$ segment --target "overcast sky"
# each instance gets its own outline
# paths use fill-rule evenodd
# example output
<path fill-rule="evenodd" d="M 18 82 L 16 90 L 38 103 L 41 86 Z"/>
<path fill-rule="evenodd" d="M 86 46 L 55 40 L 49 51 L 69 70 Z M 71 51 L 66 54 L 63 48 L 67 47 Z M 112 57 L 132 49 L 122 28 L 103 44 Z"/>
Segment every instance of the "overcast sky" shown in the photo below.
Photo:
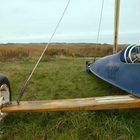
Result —
<path fill-rule="evenodd" d="M 18 43 L 43 42 L 47 42 L 55 27 L 65 7 L 68 0 L 0 0 L 0 43 L 7 43 L 9 42 L 14 43 Z M 100 12 L 101 8 L 102 0 L 72 0 L 56 34 L 53 39 L 53 42 L 96 42 L 98 26 L 99 24 Z M 140 0 L 121 0 L 120 28 L 119 37 L 119 43 L 140 43 Z M 99 40 L 100 43 L 113 43 L 113 35 L 114 31 L 113 27 L 114 25 L 114 0 L 105 0 L 102 23 L 101 28 L 101 32 Z"/>

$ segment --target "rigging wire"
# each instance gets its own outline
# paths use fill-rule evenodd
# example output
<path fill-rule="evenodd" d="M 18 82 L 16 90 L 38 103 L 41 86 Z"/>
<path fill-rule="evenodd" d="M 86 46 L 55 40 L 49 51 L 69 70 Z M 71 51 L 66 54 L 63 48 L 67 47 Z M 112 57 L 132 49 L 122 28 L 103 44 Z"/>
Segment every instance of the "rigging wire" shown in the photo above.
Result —
<path fill-rule="evenodd" d="M 51 35 L 49 40 L 43 51 L 35 65 L 31 72 L 29 76 L 21 88 L 20 93 L 19 91 L 19 95 L 17 99 L 17 103 L 19 104 L 22 97 L 24 93 L 28 86 L 30 80 L 35 71 L 43 56 L 51 42 L 60 24 L 67 10 L 71 0 L 68 0 L 68 1 L 60 18 L 57 24 L 56 23 L 56 27 L 55 27 L 53 32 L 52 35 Z"/>
<path fill-rule="evenodd" d="M 104 6 L 104 0 L 102 0 L 102 3 L 100 15 L 99 24 L 97 33 L 97 37 L 96 44 L 100 43 L 99 42 L 99 40 L 101 28 L 102 19 Z"/>

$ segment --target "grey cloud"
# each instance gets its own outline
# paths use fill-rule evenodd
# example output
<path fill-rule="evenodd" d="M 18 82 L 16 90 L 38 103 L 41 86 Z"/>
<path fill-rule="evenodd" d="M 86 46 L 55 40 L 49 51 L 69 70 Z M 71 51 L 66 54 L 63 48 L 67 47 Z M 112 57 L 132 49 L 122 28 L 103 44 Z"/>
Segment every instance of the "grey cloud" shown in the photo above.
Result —
<path fill-rule="evenodd" d="M 56 24 L 59 19 L 66 4 L 68 0 L 19 0 L 0 0 L 0 17 L 1 21 L 0 26 L 0 43 L 13 42 L 47 42 Z M 99 18 L 102 0 L 71 0 L 71 2 L 67 12 L 53 40 L 53 41 L 57 42 L 94 42 L 96 41 L 98 25 L 99 23 Z M 139 21 L 140 14 L 139 10 L 140 0 L 121 0 L 121 4 L 120 27 L 120 33 L 119 42 L 122 43 L 139 43 L 140 33 L 140 19 Z M 113 24 L 114 16 L 114 0 L 105 0 L 101 30 L 99 42 L 104 43 L 113 43 L 113 30 L 114 22 Z"/>

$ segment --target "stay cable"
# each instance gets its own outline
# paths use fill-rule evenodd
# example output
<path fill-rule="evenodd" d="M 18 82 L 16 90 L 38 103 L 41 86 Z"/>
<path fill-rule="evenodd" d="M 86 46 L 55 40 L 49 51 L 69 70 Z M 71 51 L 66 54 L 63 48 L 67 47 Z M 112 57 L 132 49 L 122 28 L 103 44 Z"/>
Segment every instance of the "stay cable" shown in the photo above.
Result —
<path fill-rule="evenodd" d="M 20 93 L 19 91 L 19 95 L 17 99 L 17 103 L 19 104 L 22 97 L 24 93 L 28 86 L 30 80 L 35 71 L 43 56 L 51 42 L 60 24 L 67 10 L 71 0 L 68 0 L 68 1 L 60 18 L 57 24 L 56 23 L 56 27 L 55 27 L 53 32 L 52 35 L 51 35 L 49 40 L 43 51 L 35 65 L 31 72 L 29 76 L 21 88 Z"/>

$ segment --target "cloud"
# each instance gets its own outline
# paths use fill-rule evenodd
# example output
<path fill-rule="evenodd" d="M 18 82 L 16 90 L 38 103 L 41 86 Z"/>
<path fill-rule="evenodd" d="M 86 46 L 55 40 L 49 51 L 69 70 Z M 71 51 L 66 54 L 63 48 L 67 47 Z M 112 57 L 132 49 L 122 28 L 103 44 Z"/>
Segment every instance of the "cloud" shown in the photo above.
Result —
<path fill-rule="evenodd" d="M 0 5 L 0 17 L 1 21 L 0 28 L 0 43 L 7 42 L 47 42 L 49 37 L 53 31 L 60 17 L 67 2 L 67 0 L 40 0 L 8 0 L 0 0 L 1 4 Z M 101 5 L 102 0 L 71 0 L 70 5 L 55 36 L 54 41 L 65 42 L 95 42 L 98 28 Z M 120 28 L 120 40 L 119 38 L 120 43 L 135 42 L 133 41 L 139 42 L 140 35 L 140 31 L 139 27 L 140 23 L 140 19 L 137 17 L 140 17 L 139 9 L 140 1 L 138 0 L 133 1 L 123 0 L 121 3 Z M 113 43 L 114 17 L 114 1 L 110 0 L 105 1 L 105 2 L 101 27 L 100 42 L 103 43 Z"/>

